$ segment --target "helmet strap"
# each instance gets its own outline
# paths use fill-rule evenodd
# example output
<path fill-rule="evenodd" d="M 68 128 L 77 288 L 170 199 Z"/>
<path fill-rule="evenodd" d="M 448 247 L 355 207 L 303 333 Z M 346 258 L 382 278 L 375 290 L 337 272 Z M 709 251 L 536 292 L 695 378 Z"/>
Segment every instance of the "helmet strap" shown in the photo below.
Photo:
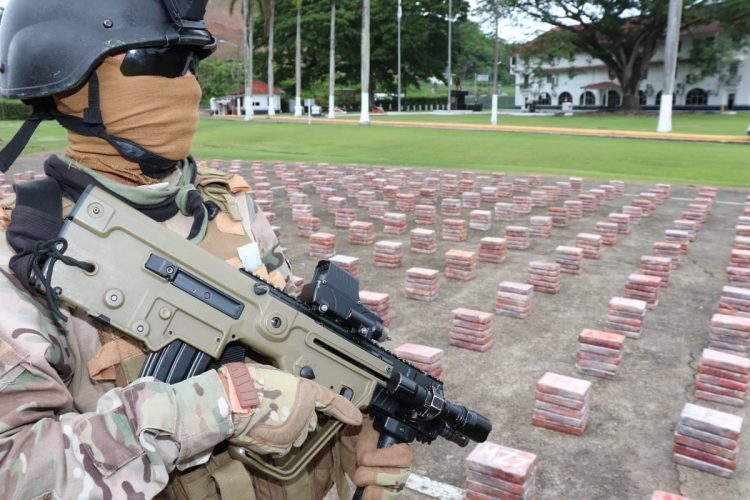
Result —
<path fill-rule="evenodd" d="M 32 102 L 32 112 L 14 136 L 4 148 L 0 152 L 0 172 L 6 173 L 12 165 L 21 154 L 42 121 L 52 119 L 54 117 L 48 112 L 49 98 Z"/>

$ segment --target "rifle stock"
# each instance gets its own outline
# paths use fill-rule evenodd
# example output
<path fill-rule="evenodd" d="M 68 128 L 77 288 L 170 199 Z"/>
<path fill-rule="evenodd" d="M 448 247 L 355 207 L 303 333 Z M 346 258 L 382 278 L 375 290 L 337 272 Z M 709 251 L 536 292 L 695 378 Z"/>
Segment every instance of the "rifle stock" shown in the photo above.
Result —
<path fill-rule="evenodd" d="M 94 264 L 94 271 L 87 273 L 78 268 L 60 265 L 53 269 L 51 284 L 63 302 L 142 342 L 153 354 L 147 363 L 147 373 L 174 373 L 177 366 L 181 379 L 207 369 L 212 360 L 219 360 L 229 347 L 241 344 L 249 354 L 290 373 L 308 378 L 344 396 L 375 418 L 375 428 L 395 442 L 430 442 L 441 436 L 464 446 L 469 440 L 484 441 L 492 428 L 490 422 L 481 415 L 444 399 L 442 383 L 387 351 L 370 339 L 386 336 L 381 320 L 358 303 L 358 281 L 326 261 L 319 263 L 314 281 L 306 286 L 301 302 L 247 273 L 240 272 L 203 249 L 186 241 L 99 188 L 90 187 L 80 198 L 59 235 L 69 241 L 66 255 Z M 343 426 L 331 418 L 299 449 L 277 460 L 258 456 L 246 449 L 231 447 L 231 454 L 248 466 L 280 480 L 294 478 Z"/>

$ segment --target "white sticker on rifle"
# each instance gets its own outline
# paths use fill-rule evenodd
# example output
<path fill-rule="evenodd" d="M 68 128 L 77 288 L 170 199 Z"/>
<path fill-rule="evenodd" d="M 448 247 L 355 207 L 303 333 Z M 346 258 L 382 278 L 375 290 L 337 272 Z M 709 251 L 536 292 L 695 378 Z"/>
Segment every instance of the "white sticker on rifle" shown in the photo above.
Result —
<path fill-rule="evenodd" d="M 243 266 L 246 271 L 251 272 L 262 265 L 258 242 L 253 242 L 236 249 Z"/>

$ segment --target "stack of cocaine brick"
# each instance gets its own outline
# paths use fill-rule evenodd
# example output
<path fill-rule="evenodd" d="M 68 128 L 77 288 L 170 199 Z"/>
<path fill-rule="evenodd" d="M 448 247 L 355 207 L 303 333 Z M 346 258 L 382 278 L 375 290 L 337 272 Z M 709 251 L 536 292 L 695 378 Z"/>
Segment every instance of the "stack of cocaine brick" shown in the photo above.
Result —
<path fill-rule="evenodd" d="M 569 219 L 581 219 L 583 215 L 583 203 L 579 200 L 564 200 L 564 206 L 567 210 Z"/>
<path fill-rule="evenodd" d="M 482 203 L 493 204 L 497 202 L 498 194 L 498 188 L 495 186 L 486 186 L 481 188 L 481 194 L 480 198 Z"/>
<path fill-rule="evenodd" d="M 618 233 L 618 225 L 610 222 L 597 222 L 595 226 L 595 233 L 602 236 L 602 244 L 610 246 L 616 245 L 617 241 Z"/>
<path fill-rule="evenodd" d="M 494 204 L 494 221 L 512 221 L 515 213 L 513 209 L 513 204 L 505 202 L 499 202 Z"/>
<path fill-rule="evenodd" d="M 609 222 L 617 225 L 618 234 L 623 235 L 630 234 L 630 216 L 626 214 L 620 213 L 610 213 L 608 217 Z"/>
<path fill-rule="evenodd" d="M 399 186 L 392 184 L 384 185 L 382 190 L 384 199 L 395 202 L 396 199 L 399 192 Z"/>
<path fill-rule="evenodd" d="M 364 246 L 368 246 L 374 244 L 374 223 L 362 221 L 354 221 L 350 223 L 348 233 L 348 243 L 353 245 Z"/>
<path fill-rule="evenodd" d="M 491 178 L 493 184 L 498 185 L 502 183 L 506 183 L 506 173 L 504 172 L 492 172 Z"/>
<path fill-rule="evenodd" d="M 602 236 L 597 234 L 585 233 L 578 233 L 576 237 L 576 247 L 583 249 L 583 257 L 589 259 L 599 259 L 601 256 Z"/>
<path fill-rule="evenodd" d="M 421 187 L 419 194 L 419 199 L 420 203 L 433 205 L 437 202 L 438 196 L 438 190 L 435 188 Z"/>
<path fill-rule="evenodd" d="M 458 242 L 466 241 L 468 236 L 468 225 L 466 221 L 462 219 L 455 219 L 447 218 L 442 220 L 442 240 Z"/>
<path fill-rule="evenodd" d="M 530 193 L 531 203 L 533 207 L 538 207 L 546 205 L 546 193 L 541 190 L 531 190 Z"/>
<path fill-rule="evenodd" d="M 308 204 L 293 204 L 292 207 L 292 221 L 297 222 L 300 217 L 313 217 L 313 209 L 312 205 Z"/>
<path fill-rule="evenodd" d="M 642 256 L 640 260 L 640 274 L 661 278 L 660 286 L 665 287 L 669 286 L 671 273 L 672 262 L 670 258 L 657 256 Z"/>
<path fill-rule="evenodd" d="M 354 277 L 358 279 L 360 275 L 359 258 L 357 257 L 341 255 L 335 255 L 329 259 L 329 261 L 335 263 L 344 270 Z"/>
<path fill-rule="evenodd" d="M 606 331 L 622 334 L 630 338 L 640 338 L 642 331 L 642 324 L 646 314 L 647 308 L 647 304 L 645 301 L 620 297 L 613 297 L 609 303 L 606 327 Z"/>
<path fill-rule="evenodd" d="M 666 229 L 665 232 L 665 241 L 672 243 L 680 244 L 680 252 L 683 256 L 687 254 L 690 241 L 690 235 L 687 231 L 683 231 L 674 229 Z"/>
<path fill-rule="evenodd" d="M 492 330 L 492 325 L 493 315 L 486 312 L 464 308 L 457 308 L 452 311 L 453 317 L 452 323 L 450 331 L 449 343 L 454 346 L 475 351 L 484 352 L 490 349 L 494 343 L 495 336 Z"/>
<path fill-rule="evenodd" d="M 570 177 L 569 180 L 571 187 L 574 192 L 579 192 L 583 189 L 582 188 L 583 179 L 579 177 Z"/>
<path fill-rule="evenodd" d="M 710 330 L 708 347 L 712 349 L 746 357 L 750 357 L 750 318 L 738 316 L 721 314 L 714 314 L 711 319 L 709 329 Z"/>
<path fill-rule="evenodd" d="M 409 193 L 398 193 L 396 197 L 395 206 L 396 210 L 403 213 L 411 213 L 414 209 L 416 202 L 416 198 L 413 194 Z"/>
<path fill-rule="evenodd" d="M 729 266 L 726 268 L 728 284 L 731 286 L 742 288 L 750 288 L 750 268 L 746 268 L 734 266 Z"/>
<path fill-rule="evenodd" d="M 640 198 L 648 200 L 651 204 L 649 210 L 651 212 L 655 211 L 657 207 L 657 196 L 655 193 L 649 192 L 641 192 L 639 195 Z"/>
<path fill-rule="evenodd" d="M 332 196 L 327 199 L 326 204 L 328 213 L 334 215 L 340 208 L 346 208 L 347 198 L 343 197 L 336 196 Z"/>
<path fill-rule="evenodd" d="M 657 307 L 659 300 L 661 277 L 634 273 L 629 275 L 628 279 L 625 285 L 625 298 L 642 300 L 646 302 L 648 309 L 654 310 Z"/>
<path fill-rule="evenodd" d="M 697 235 L 698 224 L 694 221 L 686 220 L 682 219 L 674 220 L 674 229 L 684 231 L 688 233 L 690 237 L 690 241 L 694 241 Z"/>
<path fill-rule="evenodd" d="M 388 210 L 389 206 L 389 201 L 373 201 L 369 203 L 368 211 L 369 217 L 373 219 L 383 219 Z"/>
<path fill-rule="evenodd" d="M 532 187 L 540 187 L 542 184 L 542 176 L 539 174 L 533 174 L 529 175 L 529 186 Z"/>
<path fill-rule="evenodd" d="M 577 351 L 575 368 L 580 373 L 608 379 L 614 378 L 622 361 L 623 351 L 626 337 L 622 334 L 589 329 L 584 329 L 579 335 L 578 339 L 579 343 Z"/>
<path fill-rule="evenodd" d="M 384 326 L 390 326 L 390 319 L 388 315 L 390 307 L 390 295 L 387 293 L 373 292 L 360 290 L 359 295 L 361 303 L 370 310 L 379 316 L 383 321 Z"/>
<path fill-rule="evenodd" d="M 533 285 L 508 281 L 504 281 L 499 283 L 496 295 L 495 309 L 495 313 L 499 315 L 523 319 L 527 318 L 531 311 L 534 289 Z"/>
<path fill-rule="evenodd" d="M 651 500 L 691 500 L 690 498 L 686 497 L 676 494 L 662 491 L 658 490 L 654 490 L 652 494 Z"/>
<path fill-rule="evenodd" d="M 707 218 L 707 213 L 703 210 L 698 210 L 694 208 L 689 208 L 689 209 L 681 213 L 681 218 L 684 219 L 695 221 L 700 229 L 705 222 Z"/>
<path fill-rule="evenodd" d="M 357 209 L 353 208 L 339 208 L 335 214 L 334 227 L 341 229 L 348 229 L 350 225 L 356 218 L 358 213 Z"/>
<path fill-rule="evenodd" d="M 671 184 L 659 183 L 655 185 L 656 189 L 661 191 L 663 196 L 664 200 L 668 199 L 671 195 Z"/>
<path fill-rule="evenodd" d="M 384 215 L 383 222 L 383 233 L 396 235 L 404 233 L 407 226 L 407 219 L 406 214 L 397 212 L 388 212 Z"/>
<path fill-rule="evenodd" d="M 736 236 L 735 235 L 734 246 L 737 249 L 750 250 L 750 237 Z"/>
<path fill-rule="evenodd" d="M 731 250 L 730 263 L 730 267 L 746 268 L 750 268 L 750 251 L 746 250 L 736 249 Z"/>
<path fill-rule="evenodd" d="M 738 223 L 735 227 L 735 236 L 746 237 L 750 237 L 750 224 L 748 224 Z M 744 217 L 740 217 L 741 220 Z"/>
<path fill-rule="evenodd" d="M 505 236 L 508 248 L 512 249 L 521 250 L 528 249 L 530 242 L 530 232 L 528 228 L 523 226 L 507 226 L 505 229 Z"/>
<path fill-rule="evenodd" d="M 446 278 L 461 280 L 465 281 L 472 280 L 476 277 L 476 271 L 477 257 L 476 252 L 467 251 L 455 249 L 451 249 L 446 252 L 445 257 L 445 274 Z"/>
<path fill-rule="evenodd" d="M 356 195 L 357 202 L 357 206 L 361 208 L 369 208 L 371 202 L 376 201 L 376 192 L 369 190 L 359 190 Z"/>
<path fill-rule="evenodd" d="M 480 240 L 479 257 L 479 261 L 498 264 L 502 263 L 506 260 L 507 246 L 506 238 L 489 237 L 485 237 Z"/>
<path fill-rule="evenodd" d="M 440 211 L 441 215 L 448 216 L 456 216 L 461 214 L 461 200 L 453 198 L 444 198 L 441 200 Z"/>
<path fill-rule="evenodd" d="M 535 292 L 554 294 L 559 292 L 561 285 L 561 276 L 560 265 L 556 263 L 551 263 L 539 261 L 531 261 L 529 264 L 529 272 L 528 283 L 534 286 Z"/>
<path fill-rule="evenodd" d="M 288 202 L 291 207 L 297 204 L 308 204 L 310 203 L 309 199 L 309 195 L 308 195 L 301 191 L 288 191 Z"/>
<path fill-rule="evenodd" d="M 437 244 L 436 231 L 427 229 L 417 228 L 410 231 L 410 251 L 416 253 L 431 254 L 437 252 Z"/>
<path fill-rule="evenodd" d="M 440 197 L 444 199 L 447 198 L 452 198 L 458 195 L 459 191 L 459 186 L 457 182 L 452 182 L 442 181 L 440 189 Z"/>
<path fill-rule="evenodd" d="M 653 211 L 655 207 L 653 205 L 652 201 L 646 198 L 640 196 L 631 200 L 630 205 L 640 208 L 642 209 L 641 217 L 644 218 L 648 217 L 651 211 Z"/>
<path fill-rule="evenodd" d="M 750 288 L 743 288 L 731 286 L 725 286 L 722 288 L 719 305 L 719 312 L 722 314 L 746 317 L 750 317 Z"/>
<path fill-rule="evenodd" d="M 558 192 L 560 197 L 568 197 L 572 195 L 572 187 L 570 182 L 566 181 L 556 181 L 556 185 L 558 188 Z"/>
<path fill-rule="evenodd" d="M 577 247 L 559 246 L 555 250 L 555 261 L 560 267 L 560 271 L 567 274 L 580 275 L 582 270 L 583 249 Z"/>
<path fill-rule="evenodd" d="M 473 210 L 470 212 L 469 227 L 470 229 L 484 231 L 488 231 L 491 229 L 492 221 L 492 212 L 488 210 Z"/>
<path fill-rule="evenodd" d="M 514 178 L 512 182 L 513 186 L 513 192 L 520 194 L 525 194 L 529 192 L 529 180 L 525 178 L 517 177 L 519 178 Z"/>
<path fill-rule="evenodd" d="M 591 189 L 590 188 L 589 193 L 595 196 L 595 207 L 598 207 L 602 205 L 606 200 L 607 194 L 605 193 L 607 192 L 602 189 Z"/>
<path fill-rule="evenodd" d="M 382 240 L 375 242 L 373 255 L 374 259 L 374 264 L 376 267 L 395 268 L 401 267 L 403 263 L 403 246 L 402 242 Z"/>
<path fill-rule="evenodd" d="M 469 191 L 471 192 L 464 192 L 462 195 L 462 207 L 469 209 L 476 209 L 480 207 L 481 203 L 481 198 L 480 193 Z"/>
<path fill-rule="evenodd" d="M 544 238 L 548 238 L 551 236 L 552 226 L 552 218 L 548 216 L 531 216 L 530 219 L 531 236 L 536 237 Z"/>
<path fill-rule="evenodd" d="M 695 385 L 696 391 L 696 398 L 737 407 L 744 407 L 747 397 L 748 383 L 750 379 L 750 359 L 741 356 L 710 349 L 704 349 L 699 362 Z"/>
<path fill-rule="evenodd" d="M 632 205 L 627 205 L 623 207 L 622 212 L 623 213 L 630 216 L 630 225 L 636 225 L 640 224 L 640 222 L 643 216 L 643 209 Z"/>
<path fill-rule="evenodd" d="M 513 209 L 515 213 L 522 214 L 526 214 L 531 213 L 532 209 L 532 201 L 531 197 L 525 196 L 513 196 Z"/>
<path fill-rule="evenodd" d="M 674 436 L 673 458 L 676 463 L 727 478 L 732 476 L 736 467 L 739 450 L 739 440 L 743 421 L 742 417 L 687 403 L 680 416 Z"/>
<path fill-rule="evenodd" d="M 543 185 L 542 188 L 546 195 L 546 202 L 553 203 L 558 201 L 560 196 L 560 191 L 558 185 Z"/>
<path fill-rule="evenodd" d="M 536 396 L 532 418 L 533 425 L 567 433 L 578 436 L 582 435 L 587 425 L 591 399 L 591 382 L 548 372 L 538 381 L 536 388 Z"/>
<path fill-rule="evenodd" d="M 333 234 L 322 232 L 315 232 L 309 236 L 310 248 L 309 253 L 311 257 L 319 259 L 328 259 L 334 256 L 336 253 L 335 242 L 336 244 L 336 236 Z"/>
<path fill-rule="evenodd" d="M 314 233 L 320 230 L 321 226 L 321 220 L 317 217 L 299 216 L 296 222 L 297 224 L 297 235 L 303 237 L 308 238 Z"/>
<path fill-rule="evenodd" d="M 439 290 L 439 271 L 425 268 L 414 267 L 406 270 L 405 291 L 405 298 L 426 302 L 434 301 L 438 296 Z"/>
<path fill-rule="evenodd" d="M 563 207 L 550 207 L 548 210 L 548 215 L 550 216 L 553 227 L 567 227 L 569 222 L 568 209 Z"/>
<path fill-rule="evenodd" d="M 592 212 L 596 210 L 597 204 L 597 199 L 595 195 L 591 193 L 581 193 L 578 195 L 578 199 L 582 204 L 582 210 L 585 212 Z"/>
<path fill-rule="evenodd" d="M 434 377 L 439 379 L 443 377 L 444 371 L 442 359 L 444 352 L 442 349 L 417 344 L 407 343 L 400 346 L 394 349 L 394 353 L 404 360 L 408 361 L 421 370 Z"/>
<path fill-rule="evenodd" d="M 537 456 L 531 453 L 503 446 L 487 441 L 476 445 L 466 460 L 466 493 L 465 498 L 471 500 L 501 499 L 508 500 L 532 500 L 536 498 L 536 486 Z"/>
<path fill-rule="evenodd" d="M 661 242 L 655 242 L 653 245 L 654 255 L 669 258 L 672 260 L 672 269 L 678 269 L 681 262 L 681 244 L 663 241 Z"/>
<path fill-rule="evenodd" d="M 619 197 L 624 195 L 625 188 L 625 184 L 624 181 L 618 180 L 610 180 L 609 184 L 613 186 L 614 188 L 615 196 Z"/>
<path fill-rule="evenodd" d="M 497 192 L 498 197 L 502 197 L 507 198 L 513 196 L 513 186 L 511 183 L 507 183 L 503 182 L 497 184 L 498 190 L 498 194 Z"/>
<path fill-rule="evenodd" d="M 604 190 L 605 200 L 613 200 L 615 197 L 615 187 L 610 184 L 603 184 L 605 185 L 600 185 L 599 187 L 603 192 Z"/>
<path fill-rule="evenodd" d="M 437 211 L 436 207 L 433 205 L 420 204 L 415 206 L 414 215 L 414 220 L 416 224 L 421 225 L 431 225 L 435 224 Z"/>

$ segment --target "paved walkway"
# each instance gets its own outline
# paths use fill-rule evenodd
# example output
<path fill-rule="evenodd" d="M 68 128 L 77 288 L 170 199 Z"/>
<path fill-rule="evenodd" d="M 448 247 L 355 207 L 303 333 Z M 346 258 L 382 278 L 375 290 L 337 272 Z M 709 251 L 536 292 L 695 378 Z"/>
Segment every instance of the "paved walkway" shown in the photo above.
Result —
<path fill-rule="evenodd" d="M 742 144 L 750 145 L 750 136 L 694 134 L 684 133 L 664 133 L 643 131 L 621 130 L 602 130 L 598 129 L 500 125 L 455 123 L 448 122 L 383 120 L 374 119 L 369 122 L 374 126 L 391 126 L 395 127 L 490 131 L 581 136 L 612 138 L 622 138 L 690 142 L 700 142 Z M 323 123 L 341 125 L 360 125 L 357 120 L 345 118 L 336 119 L 320 118 L 302 118 L 257 116 L 256 120 L 290 123 Z M 221 117 L 221 119 L 238 120 L 243 118 L 231 117 Z"/>

